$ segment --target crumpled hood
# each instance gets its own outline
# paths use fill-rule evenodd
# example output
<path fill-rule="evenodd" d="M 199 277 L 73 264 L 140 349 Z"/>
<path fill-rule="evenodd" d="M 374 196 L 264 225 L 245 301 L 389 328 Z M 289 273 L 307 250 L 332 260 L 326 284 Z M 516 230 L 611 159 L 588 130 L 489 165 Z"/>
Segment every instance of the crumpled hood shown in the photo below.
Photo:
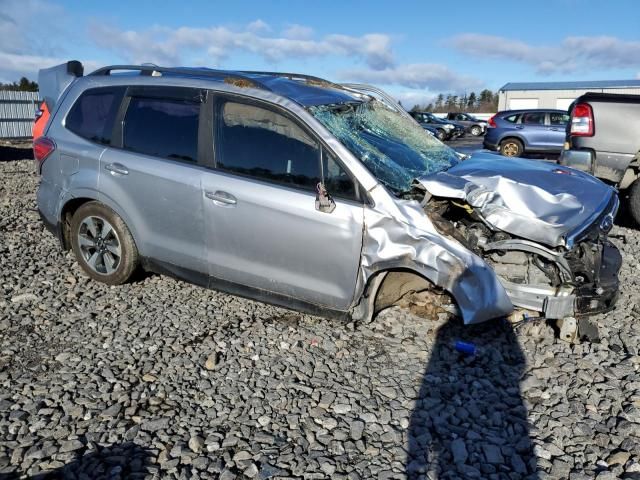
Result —
<path fill-rule="evenodd" d="M 492 154 L 477 154 L 446 171 L 426 176 L 417 179 L 430 194 L 438 197 L 462 199 L 479 212 L 486 222 L 495 228 L 517 236 L 552 246 L 572 246 L 574 236 L 596 220 L 606 207 L 613 209 L 615 190 L 594 177 L 582 172 L 543 161 L 508 158 Z"/>

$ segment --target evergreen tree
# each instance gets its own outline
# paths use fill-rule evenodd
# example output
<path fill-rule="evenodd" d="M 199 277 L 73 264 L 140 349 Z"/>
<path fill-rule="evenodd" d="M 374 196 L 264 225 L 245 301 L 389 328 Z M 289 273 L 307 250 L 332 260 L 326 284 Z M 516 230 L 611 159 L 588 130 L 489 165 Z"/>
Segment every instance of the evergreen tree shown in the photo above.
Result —
<path fill-rule="evenodd" d="M 471 92 L 468 97 L 467 99 L 467 103 L 466 108 L 469 110 L 474 110 L 476 106 L 477 99 L 476 94 L 475 92 Z"/>

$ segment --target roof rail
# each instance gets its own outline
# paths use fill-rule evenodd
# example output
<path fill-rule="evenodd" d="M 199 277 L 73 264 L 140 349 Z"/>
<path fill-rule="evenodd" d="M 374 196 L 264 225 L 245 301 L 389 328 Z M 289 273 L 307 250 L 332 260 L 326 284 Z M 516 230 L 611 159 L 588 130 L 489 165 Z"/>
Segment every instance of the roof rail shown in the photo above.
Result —
<path fill-rule="evenodd" d="M 252 86 L 270 91 L 271 89 L 261 82 L 249 77 L 243 74 L 249 72 L 230 72 L 205 68 L 175 67 L 162 67 L 154 65 L 111 65 L 96 70 L 88 75 L 93 76 L 106 76 L 117 70 L 124 71 L 140 71 L 140 75 L 151 75 L 155 72 L 181 75 L 199 77 L 203 77 L 219 79 L 227 81 L 231 83 L 237 82 L 245 87 Z"/>

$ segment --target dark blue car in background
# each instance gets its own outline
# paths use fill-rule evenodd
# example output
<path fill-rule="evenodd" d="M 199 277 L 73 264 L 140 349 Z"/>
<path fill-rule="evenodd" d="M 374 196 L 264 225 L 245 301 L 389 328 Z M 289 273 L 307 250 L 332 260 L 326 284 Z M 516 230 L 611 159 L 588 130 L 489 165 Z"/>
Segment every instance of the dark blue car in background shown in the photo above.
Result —
<path fill-rule="evenodd" d="M 563 147 L 565 139 L 565 129 L 570 117 L 566 111 L 556 110 L 531 109 L 529 110 L 512 110 L 499 112 L 489 119 L 487 131 L 483 143 L 485 149 L 497 151 L 506 156 L 517 157 L 527 153 L 540 153 L 559 154 Z"/>

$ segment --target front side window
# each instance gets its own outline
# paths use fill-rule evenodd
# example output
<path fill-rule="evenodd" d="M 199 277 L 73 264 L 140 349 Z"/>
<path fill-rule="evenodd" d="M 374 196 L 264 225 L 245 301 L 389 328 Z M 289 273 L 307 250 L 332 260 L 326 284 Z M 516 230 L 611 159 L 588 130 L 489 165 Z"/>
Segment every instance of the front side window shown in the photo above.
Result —
<path fill-rule="evenodd" d="M 413 180 L 418 177 L 446 170 L 459 162 L 459 158 L 453 150 L 436 139 L 413 121 L 388 107 L 384 103 L 374 99 L 366 102 L 315 106 L 309 108 L 310 112 L 348 149 L 359 159 L 380 182 L 398 195 L 410 191 Z"/>
<path fill-rule="evenodd" d="M 123 128 L 123 148 L 135 152 L 175 160 L 197 163 L 198 133 L 200 102 L 191 100 L 159 98 L 132 97 L 125 116 Z"/>
<path fill-rule="evenodd" d="M 545 113 L 541 112 L 532 112 L 523 114 L 522 121 L 523 124 L 532 125 L 544 125 L 545 119 Z"/>
<path fill-rule="evenodd" d="M 99 88 L 85 91 L 78 99 L 71 109 L 65 120 L 65 125 L 67 129 L 88 140 L 105 145 L 110 145 L 113 126 L 116 115 L 120 105 L 124 90 L 123 88 Z"/>
<path fill-rule="evenodd" d="M 281 114 L 258 106 L 228 101 L 222 104 L 217 115 L 216 148 L 216 166 L 221 170 L 267 181 L 310 190 L 314 190 L 320 181 L 320 146 L 298 124 Z"/>
<path fill-rule="evenodd" d="M 352 200 L 357 200 L 357 196 L 355 184 L 343 168 L 332 155 L 327 155 L 323 150 L 323 160 L 322 158 L 324 184 L 328 192 L 334 197 Z"/>

